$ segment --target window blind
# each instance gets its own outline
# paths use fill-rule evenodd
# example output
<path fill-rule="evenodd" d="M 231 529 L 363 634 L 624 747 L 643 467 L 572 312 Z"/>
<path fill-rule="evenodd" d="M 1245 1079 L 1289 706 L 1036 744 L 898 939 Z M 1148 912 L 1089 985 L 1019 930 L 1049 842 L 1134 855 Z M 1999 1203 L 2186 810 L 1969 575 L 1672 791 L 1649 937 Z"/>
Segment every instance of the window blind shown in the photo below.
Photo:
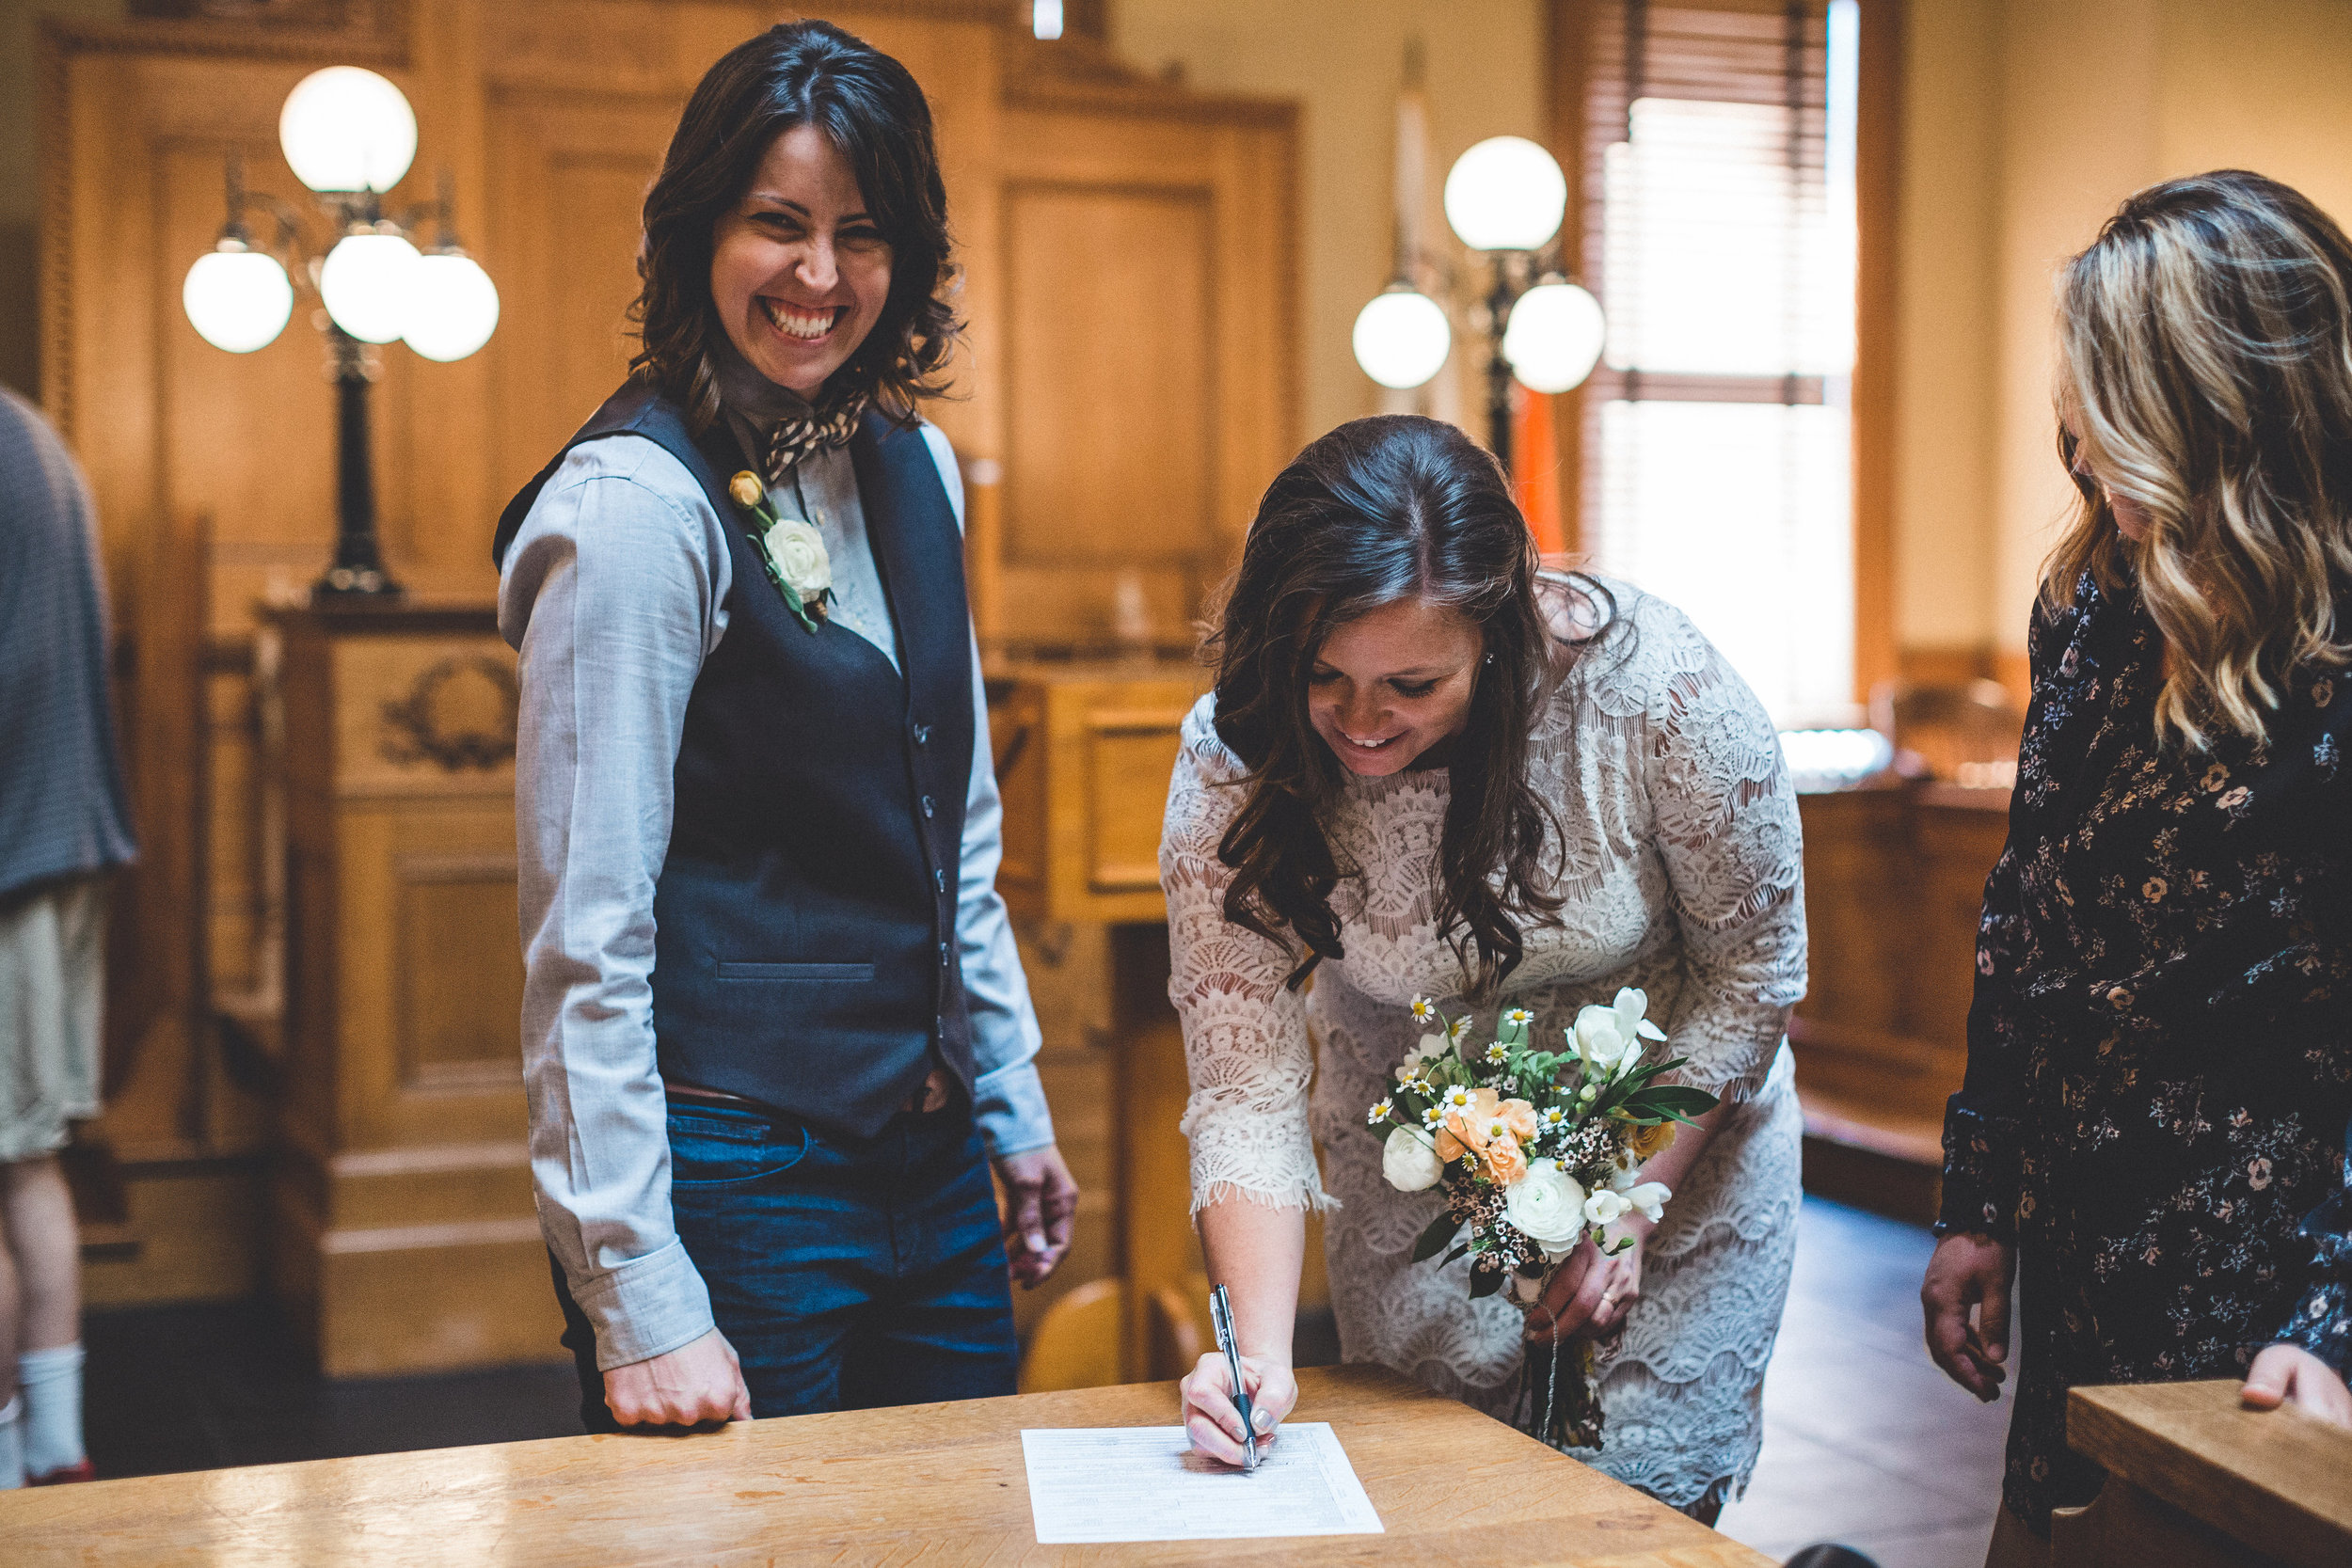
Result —
<path fill-rule="evenodd" d="M 1583 276 L 1607 312 L 1608 345 L 1585 394 L 1582 542 L 1596 567 L 1677 602 L 1724 653 L 1785 728 L 1848 721 L 1853 710 L 1853 578 L 1848 400 L 1853 355 L 1854 0 L 1800 0 L 1785 5 L 1656 5 L 1645 0 L 1591 0 L 1584 126 Z"/>

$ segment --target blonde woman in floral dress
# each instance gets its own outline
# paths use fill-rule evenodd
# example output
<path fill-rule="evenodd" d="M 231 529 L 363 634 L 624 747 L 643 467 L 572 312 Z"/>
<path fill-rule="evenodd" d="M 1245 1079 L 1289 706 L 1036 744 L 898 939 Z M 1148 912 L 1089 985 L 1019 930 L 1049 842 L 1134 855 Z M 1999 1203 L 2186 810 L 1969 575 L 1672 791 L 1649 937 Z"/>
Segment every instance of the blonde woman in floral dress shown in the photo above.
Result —
<path fill-rule="evenodd" d="M 1740 680 L 1677 610 L 1622 583 L 1543 576 L 1499 468 L 1451 425 L 1387 417 L 1344 425 L 1309 447 L 1266 493 L 1223 618 L 1216 688 L 1185 721 L 1162 846 L 1176 1004 L 1188 1051 L 1193 1195 L 1214 1277 L 1229 1286 L 1259 1420 L 1270 1430 L 1296 1402 L 1290 1341 L 1308 1210 L 1327 1211 L 1327 1249 L 1343 1357 L 1379 1363 L 1506 1418 L 1518 1395 L 1526 1322 L 1501 1298 L 1469 1299 L 1465 1270 L 1410 1260 L 1440 1201 L 1388 1186 L 1363 1115 L 1419 1037 L 1409 1001 L 1422 993 L 1490 1028 L 1500 1007 L 1527 1006 L 1549 1029 L 1629 986 L 1645 990 L 1690 1083 L 1724 1101 L 1644 1167 L 1676 1191 L 1660 1225 L 1631 1213 L 1616 1227 L 1637 1244 L 1611 1259 L 1585 1245 L 1563 1266 L 1546 1299 L 1560 1333 L 1602 1339 L 1600 1468 L 1709 1522 L 1752 1471 L 1760 1441 L 1759 1388 L 1788 1289 L 1799 1194 L 1800 1119 L 1783 1030 L 1805 982 L 1798 819 L 1772 725 Z M 1222 1359 L 1207 1356 L 1184 1382 L 1186 1423 L 1198 1449 L 1235 1459 L 1240 1428 Z"/>

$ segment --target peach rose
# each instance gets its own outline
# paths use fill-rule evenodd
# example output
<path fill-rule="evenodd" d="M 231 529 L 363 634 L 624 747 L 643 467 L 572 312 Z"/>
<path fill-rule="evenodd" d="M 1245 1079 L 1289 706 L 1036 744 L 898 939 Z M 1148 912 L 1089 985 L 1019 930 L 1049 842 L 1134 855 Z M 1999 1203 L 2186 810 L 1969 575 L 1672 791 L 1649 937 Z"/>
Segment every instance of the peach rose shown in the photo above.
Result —
<path fill-rule="evenodd" d="M 1497 1114 L 1518 1140 L 1526 1141 L 1534 1138 L 1537 1129 L 1536 1115 L 1532 1103 L 1518 1099 L 1511 1099 L 1501 1103 Z"/>
<path fill-rule="evenodd" d="M 1489 1141 L 1486 1130 L 1491 1118 L 1478 1115 L 1475 1108 L 1469 1111 L 1448 1111 L 1442 1120 L 1443 1130 L 1468 1150 L 1483 1155 Z"/>
<path fill-rule="evenodd" d="M 1508 1186 L 1527 1176 L 1528 1167 L 1525 1156 L 1518 1141 L 1506 1135 L 1492 1142 L 1485 1152 L 1485 1162 L 1490 1176 L 1497 1185 Z"/>
<path fill-rule="evenodd" d="M 1435 1133 L 1434 1148 L 1440 1160 L 1449 1164 L 1461 1158 L 1465 1150 L 1464 1145 L 1446 1128 L 1442 1127 Z"/>

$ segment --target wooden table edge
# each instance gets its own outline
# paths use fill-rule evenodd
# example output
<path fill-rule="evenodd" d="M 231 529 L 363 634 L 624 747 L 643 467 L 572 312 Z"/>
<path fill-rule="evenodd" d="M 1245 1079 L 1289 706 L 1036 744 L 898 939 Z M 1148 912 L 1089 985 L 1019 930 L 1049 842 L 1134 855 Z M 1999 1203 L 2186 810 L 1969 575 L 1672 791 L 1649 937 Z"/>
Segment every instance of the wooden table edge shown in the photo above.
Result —
<path fill-rule="evenodd" d="M 2291 1407 L 2266 1412 L 2243 1407 L 2237 1379 L 2074 1387 L 2069 1391 L 2065 1430 L 2069 1447 L 2102 1465 L 2109 1474 L 2236 1540 L 2307 1568 L 2339 1568 L 2352 1560 L 2352 1435 Z M 2311 1451 L 2324 1464 L 2331 1458 L 2343 1481 L 2326 1510 L 2279 1486 L 2277 1460 L 2281 1449 Z M 2159 1407 L 2187 1408 L 2189 1421 L 2220 1429 L 2215 1435 L 2246 1439 L 2198 1444 L 2151 1424 Z M 2184 1468 L 2215 1471 L 2229 1484 L 2217 1488 L 2183 1483 Z"/>

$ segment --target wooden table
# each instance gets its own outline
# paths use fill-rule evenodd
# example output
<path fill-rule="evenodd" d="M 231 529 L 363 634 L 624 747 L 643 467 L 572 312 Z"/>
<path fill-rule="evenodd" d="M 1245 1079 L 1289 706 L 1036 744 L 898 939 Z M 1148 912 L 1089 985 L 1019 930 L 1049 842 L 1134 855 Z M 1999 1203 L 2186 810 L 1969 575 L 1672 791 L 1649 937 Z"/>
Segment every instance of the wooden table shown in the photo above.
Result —
<path fill-rule="evenodd" d="M 1300 1417 L 1332 1423 L 1387 1529 L 1386 1535 L 1153 1544 L 1045 1546 L 1035 1542 L 1019 1432 L 1024 1427 L 1173 1424 L 1177 1405 L 1172 1383 L 755 1421 L 684 1437 L 589 1436 L 145 1478 L 0 1494 L 0 1559 L 10 1564 L 463 1564 L 468 1568 L 662 1563 L 1011 1564 L 1367 1563 L 1571 1568 L 1770 1568 L 1769 1560 L 1457 1402 L 1438 1398 L 1381 1369 L 1303 1370 Z"/>
<path fill-rule="evenodd" d="M 2340 1568 L 2352 1561 L 2352 1433 L 2290 1408 L 2260 1413 L 2241 1406 L 2238 1381 L 2226 1380 L 2075 1388 L 2069 1393 L 2068 1445 L 2103 1465 L 2109 1480 L 2088 1508 L 2059 1512 L 2053 1519 L 2053 1568 Z"/>

